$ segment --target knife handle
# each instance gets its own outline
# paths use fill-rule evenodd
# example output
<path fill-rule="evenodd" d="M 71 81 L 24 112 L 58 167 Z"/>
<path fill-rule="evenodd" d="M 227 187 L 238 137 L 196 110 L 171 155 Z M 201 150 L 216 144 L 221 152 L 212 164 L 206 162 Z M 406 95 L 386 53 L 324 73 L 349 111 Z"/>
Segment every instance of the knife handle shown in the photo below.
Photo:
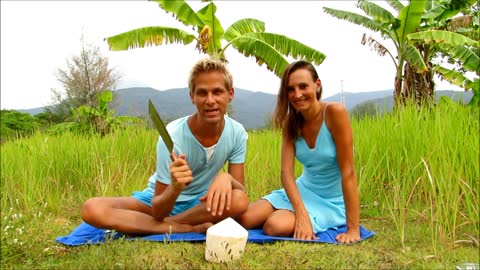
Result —
<path fill-rule="evenodd" d="M 177 158 L 176 154 L 174 154 L 176 153 L 172 151 L 170 154 L 170 157 L 172 161 L 175 161 Z"/>

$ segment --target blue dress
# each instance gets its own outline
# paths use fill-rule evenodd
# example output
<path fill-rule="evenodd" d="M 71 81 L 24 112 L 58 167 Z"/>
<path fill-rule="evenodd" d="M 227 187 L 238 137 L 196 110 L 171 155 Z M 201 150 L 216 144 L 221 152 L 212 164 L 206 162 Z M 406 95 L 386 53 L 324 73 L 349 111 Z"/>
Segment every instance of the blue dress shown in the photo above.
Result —
<path fill-rule="evenodd" d="M 325 231 L 331 228 L 336 228 L 346 224 L 346 216 L 341 181 L 341 175 L 337 160 L 336 150 L 336 146 L 332 136 L 324 120 L 318 133 L 314 149 L 310 149 L 303 137 L 298 137 L 295 142 L 295 153 L 296 157 L 303 166 L 303 173 L 296 181 L 297 186 L 304 205 L 310 217 L 314 233 Z M 295 212 L 284 189 L 274 191 L 270 194 L 262 197 L 270 202 L 275 209 L 286 209 Z"/>

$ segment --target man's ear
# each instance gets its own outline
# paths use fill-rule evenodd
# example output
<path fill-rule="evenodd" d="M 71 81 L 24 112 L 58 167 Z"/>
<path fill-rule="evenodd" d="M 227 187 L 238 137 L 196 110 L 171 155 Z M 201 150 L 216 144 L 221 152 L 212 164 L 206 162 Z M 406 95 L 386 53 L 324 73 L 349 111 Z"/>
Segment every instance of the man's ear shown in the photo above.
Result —
<path fill-rule="evenodd" d="M 194 104 L 193 92 L 190 90 L 189 93 L 191 100 L 192 104 Z"/>
<path fill-rule="evenodd" d="M 235 92 L 233 86 L 229 91 L 229 103 L 232 102 L 233 98 L 234 98 L 234 94 Z"/>

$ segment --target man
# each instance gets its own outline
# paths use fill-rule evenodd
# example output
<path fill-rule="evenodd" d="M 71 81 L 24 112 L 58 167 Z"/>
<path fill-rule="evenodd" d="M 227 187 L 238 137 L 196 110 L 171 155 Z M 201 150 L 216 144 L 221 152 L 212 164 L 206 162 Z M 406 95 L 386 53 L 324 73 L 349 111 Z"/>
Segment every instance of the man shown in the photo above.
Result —
<path fill-rule="evenodd" d="M 160 136 L 157 145 L 157 161 L 156 172 L 150 177 L 148 187 L 141 192 L 137 191 L 130 197 L 98 197 L 87 200 L 82 207 L 82 217 L 85 222 L 100 228 L 113 229 L 120 232 L 138 234 L 147 234 L 190 231 L 203 232 L 213 224 L 226 218 L 240 216 L 248 207 L 248 198 L 243 190 L 244 178 L 244 166 L 247 135 L 242 125 L 225 115 L 228 103 L 232 101 L 234 93 L 232 76 L 223 61 L 211 59 L 203 59 L 196 64 L 191 71 L 189 80 L 190 98 L 198 111 L 190 115 L 176 120 L 166 125 L 174 143 L 174 150 L 169 154 L 167 148 Z M 218 173 L 228 160 L 228 172 Z"/>

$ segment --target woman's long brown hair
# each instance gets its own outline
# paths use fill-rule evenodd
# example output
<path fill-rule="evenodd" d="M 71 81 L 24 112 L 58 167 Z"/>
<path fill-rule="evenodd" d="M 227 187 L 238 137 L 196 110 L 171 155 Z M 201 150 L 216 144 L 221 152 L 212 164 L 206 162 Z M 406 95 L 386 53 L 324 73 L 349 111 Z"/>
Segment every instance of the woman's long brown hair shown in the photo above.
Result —
<path fill-rule="evenodd" d="M 288 86 L 290 74 L 299 69 L 305 69 L 310 72 L 313 81 L 317 81 L 319 78 L 318 74 L 314 66 L 310 62 L 303 60 L 299 60 L 288 65 L 282 76 L 279 92 L 277 98 L 277 103 L 274 115 L 274 123 L 276 127 L 284 130 L 290 139 L 294 139 L 298 137 L 303 126 L 304 119 L 302 115 L 296 111 L 288 101 Z M 317 99 L 320 100 L 322 89 L 320 88 L 316 95 Z"/>

